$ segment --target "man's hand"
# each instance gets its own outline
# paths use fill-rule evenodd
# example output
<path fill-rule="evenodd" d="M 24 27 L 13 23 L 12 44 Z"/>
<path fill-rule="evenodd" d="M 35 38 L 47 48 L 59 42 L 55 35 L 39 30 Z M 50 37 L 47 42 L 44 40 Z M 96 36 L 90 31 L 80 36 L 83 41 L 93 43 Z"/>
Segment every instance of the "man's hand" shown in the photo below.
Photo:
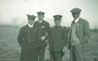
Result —
<path fill-rule="evenodd" d="M 66 51 L 66 47 L 64 47 L 63 50 L 64 53 Z"/>
<path fill-rule="evenodd" d="M 45 38 L 47 37 L 43 36 L 42 35 L 41 40 L 45 40 Z"/>

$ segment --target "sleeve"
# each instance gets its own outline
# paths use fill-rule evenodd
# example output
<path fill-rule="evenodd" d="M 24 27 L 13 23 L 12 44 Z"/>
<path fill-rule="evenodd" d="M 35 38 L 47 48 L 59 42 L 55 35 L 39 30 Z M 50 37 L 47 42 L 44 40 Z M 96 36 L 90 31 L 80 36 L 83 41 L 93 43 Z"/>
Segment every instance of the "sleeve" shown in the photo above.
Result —
<path fill-rule="evenodd" d="M 52 39 L 53 38 L 52 35 L 53 35 L 52 28 L 50 28 L 50 33 L 48 37 L 48 39 L 49 49 L 53 48 L 52 47 L 53 42 Z"/>
<path fill-rule="evenodd" d="M 51 25 L 47 24 L 46 31 L 46 40 L 48 40 L 50 36 L 51 30 L 50 31 L 50 26 Z"/>
<path fill-rule="evenodd" d="M 17 39 L 18 39 L 18 42 L 21 48 L 23 45 L 23 37 L 24 39 L 23 34 L 23 29 L 20 29 Z"/>
<path fill-rule="evenodd" d="M 68 42 L 67 46 L 69 50 L 72 46 L 71 45 L 71 34 L 72 30 L 71 32 L 71 26 L 68 30 Z"/>
<path fill-rule="evenodd" d="M 87 43 L 89 38 L 90 38 L 90 32 L 89 23 L 86 21 L 83 26 L 84 28 L 84 33 L 83 31 L 84 35 L 83 40 L 84 38 L 83 42 L 86 43 Z"/>
<path fill-rule="evenodd" d="M 67 46 L 68 42 L 68 28 L 64 27 L 63 30 L 63 34 L 64 46 Z"/>
<path fill-rule="evenodd" d="M 47 24 L 47 33 L 50 34 L 50 24 Z"/>

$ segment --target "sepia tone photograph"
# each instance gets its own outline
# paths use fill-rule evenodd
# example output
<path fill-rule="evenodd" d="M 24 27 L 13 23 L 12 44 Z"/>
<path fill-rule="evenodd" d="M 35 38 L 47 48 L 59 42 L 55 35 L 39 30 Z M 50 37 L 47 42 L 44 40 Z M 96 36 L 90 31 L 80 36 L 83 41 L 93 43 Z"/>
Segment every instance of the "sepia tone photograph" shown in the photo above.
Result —
<path fill-rule="evenodd" d="M 98 19 L 98 0 L 0 0 L 0 61 L 98 61 Z"/>

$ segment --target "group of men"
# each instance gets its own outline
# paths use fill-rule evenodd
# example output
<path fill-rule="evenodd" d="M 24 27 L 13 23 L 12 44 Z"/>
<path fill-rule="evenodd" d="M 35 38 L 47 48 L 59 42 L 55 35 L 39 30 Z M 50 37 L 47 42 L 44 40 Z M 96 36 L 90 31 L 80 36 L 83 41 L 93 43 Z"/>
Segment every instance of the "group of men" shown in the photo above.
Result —
<path fill-rule="evenodd" d="M 53 16 L 55 25 L 51 27 L 50 28 L 50 24 L 44 20 L 45 14 L 45 13 L 41 11 L 36 13 L 39 15 L 37 16 L 38 18 L 38 20 L 36 21 L 35 22 L 36 16 L 32 15 L 27 15 L 28 24 L 20 29 L 18 37 L 18 41 L 21 48 L 21 52 L 20 61 L 44 61 L 45 47 L 47 47 L 47 43 L 49 45 L 50 57 L 50 61 L 61 61 L 62 56 L 63 58 L 64 52 L 64 47 L 67 47 L 70 51 L 70 61 L 84 61 L 83 58 L 83 56 L 79 50 L 80 46 L 84 47 L 84 44 L 88 42 L 89 36 L 90 35 L 89 24 L 87 21 L 81 18 L 80 17 L 81 9 L 79 8 L 73 8 L 71 11 L 72 15 L 74 19 L 72 22 L 70 29 L 66 29 L 68 28 L 60 25 L 62 20 L 62 15 L 55 15 Z"/>

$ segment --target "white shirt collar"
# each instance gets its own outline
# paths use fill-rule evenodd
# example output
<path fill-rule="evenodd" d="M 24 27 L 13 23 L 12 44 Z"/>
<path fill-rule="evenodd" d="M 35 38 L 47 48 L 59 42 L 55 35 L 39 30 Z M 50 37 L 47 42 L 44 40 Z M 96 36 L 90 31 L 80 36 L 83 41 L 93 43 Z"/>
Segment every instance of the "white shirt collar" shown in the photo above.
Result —
<path fill-rule="evenodd" d="M 80 17 L 79 17 L 74 21 L 77 23 Z"/>
<path fill-rule="evenodd" d="M 29 28 L 33 28 L 33 25 L 35 24 L 29 25 L 31 24 L 28 24 Z"/>

